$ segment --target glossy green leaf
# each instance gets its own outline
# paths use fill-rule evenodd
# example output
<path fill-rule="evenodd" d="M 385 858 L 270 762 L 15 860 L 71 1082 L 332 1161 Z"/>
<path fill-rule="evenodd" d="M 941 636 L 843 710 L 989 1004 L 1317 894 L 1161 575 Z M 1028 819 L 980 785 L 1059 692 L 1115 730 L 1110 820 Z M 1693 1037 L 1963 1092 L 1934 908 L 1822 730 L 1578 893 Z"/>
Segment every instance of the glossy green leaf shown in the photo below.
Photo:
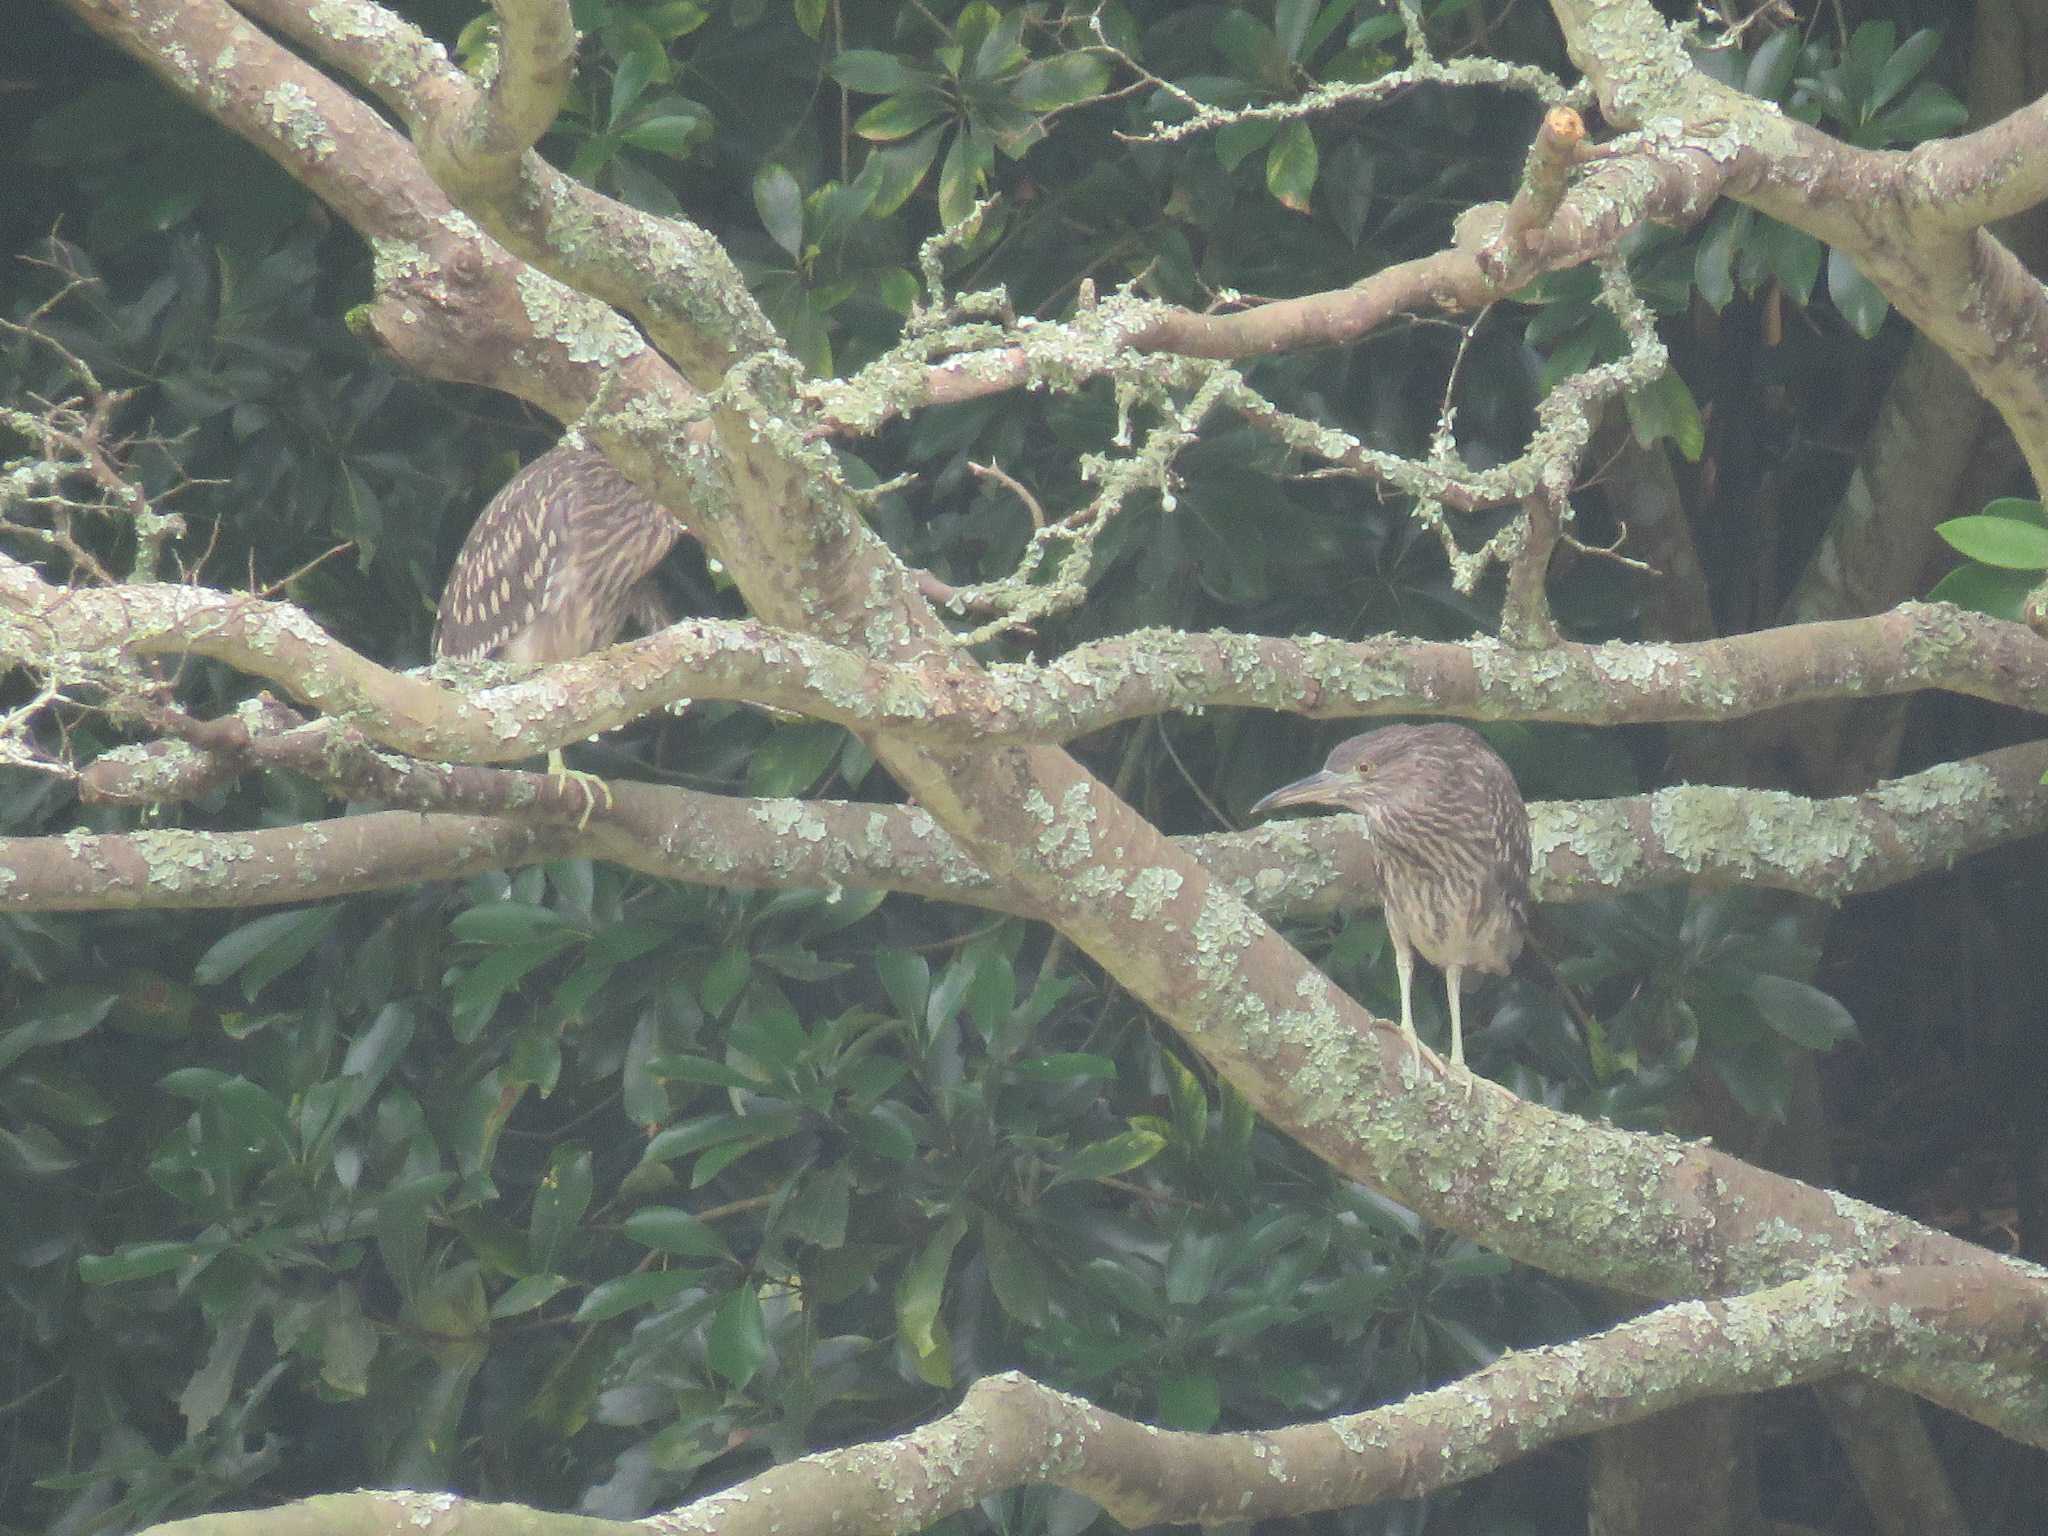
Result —
<path fill-rule="evenodd" d="M 2005 570 L 1979 565 L 1963 565 L 1948 573 L 1928 593 L 1929 600 L 1955 603 L 1959 606 L 2011 621 L 2020 620 L 2023 604 L 2028 595 L 2042 580 L 2039 572 Z"/>
<path fill-rule="evenodd" d="M 750 1284 L 734 1290 L 719 1304 L 706 1337 L 706 1363 L 735 1391 L 743 1389 L 769 1358 L 769 1346 L 760 1299 Z"/>
<path fill-rule="evenodd" d="M 887 98 L 864 111 L 854 122 L 854 131 L 862 138 L 875 143 L 894 143 L 905 139 L 953 114 L 951 105 L 939 91 L 920 88 Z"/>
<path fill-rule="evenodd" d="M 919 1022 L 925 1018 L 930 989 L 929 965 L 923 956 L 914 952 L 899 950 L 882 950 L 875 955 L 874 966 L 878 976 L 902 1018 Z"/>
<path fill-rule="evenodd" d="M 1788 1040 L 1810 1050 L 1828 1050 L 1857 1036 L 1856 1028 L 1848 1010 L 1834 997 L 1805 983 L 1783 976 L 1760 974 L 1752 978 L 1746 991 L 1769 1026 Z"/>
<path fill-rule="evenodd" d="M 567 919 L 550 908 L 513 901 L 501 901 L 472 907 L 453 918 L 448 925 L 451 936 L 464 942 L 497 945 L 526 944 L 543 937 L 552 937 L 568 926 Z"/>
<path fill-rule="evenodd" d="M 664 1305 L 700 1284 L 699 1276 L 692 1271 L 672 1269 L 631 1273 L 595 1286 L 575 1312 L 575 1321 L 580 1325 L 596 1324 L 640 1309 Z"/>
<path fill-rule="evenodd" d="M 1853 259 L 1838 248 L 1828 250 L 1827 275 L 1830 298 L 1854 332 L 1867 340 L 1877 335 L 1889 310 L 1889 301 L 1858 269 Z"/>
<path fill-rule="evenodd" d="M 678 1054 L 653 1057 L 648 1063 L 648 1070 L 663 1079 L 736 1089 L 757 1090 L 764 1086 L 763 1080 L 745 1073 L 724 1063 L 697 1056 Z"/>
<path fill-rule="evenodd" d="M 534 1272 L 549 1272 L 561 1267 L 559 1262 L 590 1204 L 593 1191 L 592 1157 L 588 1148 L 573 1143 L 556 1146 L 551 1153 L 546 1174 L 535 1193 L 528 1229 L 528 1265 Z"/>
<path fill-rule="evenodd" d="M 1107 1178 L 1134 1170 L 1156 1157 L 1166 1144 L 1166 1137 L 1154 1131 L 1135 1129 L 1079 1149 L 1061 1165 L 1054 1181 L 1059 1183 Z"/>
<path fill-rule="evenodd" d="M 625 1234 L 634 1241 L 659 1251 L 692 1258 L 721 1259 L 730 1257 L 725 1245 L 714 1230 L 686 1211 L 673 1207 L 653 1206 L 634 1211 L 622 1224 Z"/>
<path fill-rule="evenodd" d="M 1157 1422 L 1161 1428 L 1196 1433 L 1207 1433 L 1215 1427 L 1221 1415 L 1221 1394 L 1219 1381 L 1212 1373 L 1204 1372 L 1163 1377 L 1159 1383 L 1157 1394 Z"/>
<path fill-rule="evenodd" d="M 984 1211 L 979 1224 L 984 1259 L 993 1291 L 1004 1311 L 1026 1327 L 1043 1327 L 1050 1316 L 1050 1280 L 1045 1268 L 1022 1235 L 999 1217 Z"/>
<path fill-rule="evenodd" d="M 1020 1078 L 1050 1082 L 1089 1080 L 1107 1081 L 1116 1079 L 1117 1073 L 1115 1062 L 1109 1058 L 1092 1053 L 1068 1052 L 1049 1056 L 1022 1059 L 1011 1064 L 1010 1071 Z"/>
<path fill-rule="evenodd" d="M 78 1262 L 79 1277 L 88 1285 L 105 1285 L 169 1273 L 194 1266 L 211 1256 L 215 1249 L 188 1242 L 156 1241 L 125 1245 L 108 1255 L 83 1255 Z"/>
<path fill-rule="evenodd" d="M 2048 569 L 2048 529 L 2036 523 L 2012 517 L 1978 514 L 1947 520 L 1936 525 L 1936 532 L 1952 547 L 1972 559 L 1997 568 L 2035 572 Z"/>
<path fill-rule="evenodd" d="M 906 90 L 925 81 L 926 77 L 895 55 L 871 50 L 851 49 L 836 55 L 830 67 L 831 76 L 842 85 L 852 90 L 870 94 L 888 94 Z"/>
<path fill-rule="evenodd" d="M 1310 211 L 1311 197 L 1319 169 L 1319 157 L 1313 132 L 1306 123 L 1297 120 L 1286 123 L 1268 151 L 1266 167 L 1266 186 L 1274 198 L 1293 212 L 1305 214 Z"/>
<path fill-rule="evenodd" d="M 943 1300 L 945 1283 L 955 1250 L 968 1229 L 965 1217 L 954 1212 L 929 1236 L 916 1258 L 905 1270 L 896 1290 L 897 1323 L 914 1355 L 921 1357 L 929 1354 L 938 1346 L 934 1331 Z"/>
<path fill-rule="evenodd" d="M 490 1315 L 494 1321 L 523 1315 L 539 1309 L 572 1283 L 566 1278 L 553 1273 L 524 1276 L 505 1290 L 492 1305 Z"/>

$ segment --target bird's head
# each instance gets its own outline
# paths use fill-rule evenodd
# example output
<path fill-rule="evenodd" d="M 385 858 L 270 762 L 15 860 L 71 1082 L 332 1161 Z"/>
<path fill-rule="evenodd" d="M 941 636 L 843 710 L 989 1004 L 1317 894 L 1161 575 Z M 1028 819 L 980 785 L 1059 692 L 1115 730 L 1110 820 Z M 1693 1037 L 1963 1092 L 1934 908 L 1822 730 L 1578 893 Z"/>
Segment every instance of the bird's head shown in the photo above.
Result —
<path fill-rule="evenodd" d="M 1482 738 L 1466 727 L 1452 724 L 1393 725 L 1346 739 L 1331 750 L 1322 770 L 1273 791 L 1252 806 L 1248 814 L 1255 818 L 1286 807 L 1314 804 L 1364 812 L 1410 790 L 1426 790 L 1442 777 L 1446 765 L 1476 750 L 1491 755 Z"/>

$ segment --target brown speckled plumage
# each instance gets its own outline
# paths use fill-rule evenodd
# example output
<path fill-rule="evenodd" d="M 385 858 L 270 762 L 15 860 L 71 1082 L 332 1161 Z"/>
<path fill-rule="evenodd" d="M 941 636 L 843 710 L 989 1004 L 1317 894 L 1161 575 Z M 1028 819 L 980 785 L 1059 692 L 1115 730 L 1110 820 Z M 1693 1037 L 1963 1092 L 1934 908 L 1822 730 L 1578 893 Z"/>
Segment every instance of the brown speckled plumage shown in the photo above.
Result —
<path fill-rule="evenodd" d="M 1526 932 L 1531 845 L 1525 806 L 1511 771 L 1475 731 L 1455 723 L 1387 727 L 1346 740 L 1331 752 L 1322 771 L 1272 792 L 1251 809 L 1254 815 L 1289 805 L 1319 802 L 1355 812 L 1365 817 L 1378 865 L 1382 902 L 1399 974 L 1404 1028 L 1415 1044 L 1411 998 L 1413 955 L 1417 951 L 1444 971 L 1451 1016 L 1453 1062 L 1463 1061 L 1460 989 L 1465 969 L 1505 973 L 1522 948 Z"/>
<path fill-rule="evenodd" d="M 680 522 L 621 475 L 599 451 L 564 442 L 532 462 L 509 480 L 472 526 L 443 590 L 434 635 L 435 655 L 459 659 L 498 659 L 535 663 L 570 659 L 611 644 L 630 616 L 663 623 L 660 600 L 650 576 L 685 530 Z"/>

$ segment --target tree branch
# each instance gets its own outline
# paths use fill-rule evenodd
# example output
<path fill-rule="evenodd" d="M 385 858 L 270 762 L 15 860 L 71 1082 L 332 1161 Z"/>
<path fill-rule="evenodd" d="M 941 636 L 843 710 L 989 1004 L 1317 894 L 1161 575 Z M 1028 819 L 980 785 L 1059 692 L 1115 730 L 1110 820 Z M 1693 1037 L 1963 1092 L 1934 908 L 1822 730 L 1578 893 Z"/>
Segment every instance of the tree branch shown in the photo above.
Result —
<path fill-rule="evenodd" d="M 1280 1519 L 1419 1495 L 1466 1481 L 1538 1449 L 1704 1399 L 1809 1382 L 1839 1373 L 1846 1362 L 1894 1364 L 1951 1353 L 2038 1355 L 2048 1326 L 2048 1296 L 2015 1278 L 1957 1288 L 1953 1272 L 1938 1268 L 1887 1268 L 1819 1275 L 1741 1297 L 1669 1306 L 1568 1344 L 1510 1354 L 1458 1381 L 1375 1410 L 1275 1430 L 1211 1435 L 1156 1430 L 1010 1372 L 979 1379 L 954 1411 L 893 1440 L 807 1455 L 661 1517 L 663 1530 L 757 1536 L 824 1531 L 917 1532 L 1010 1488 L 1050 1484 L 1089 1496 L 1126 1529 Z M 492 1509 L 443 1495 L 365 1492 L 314 1499 L 286 1509 L 212 1515 L 153 1527 L 150 1536 L 251 1536 L 347 1529 L 368 1536 L 402 1536 L 430 1512 L 436 1526 L 493 1528 Z M 563 1536 L 609 1536 L 646 1528 L 643 1524 L 522 1515 Z"/>

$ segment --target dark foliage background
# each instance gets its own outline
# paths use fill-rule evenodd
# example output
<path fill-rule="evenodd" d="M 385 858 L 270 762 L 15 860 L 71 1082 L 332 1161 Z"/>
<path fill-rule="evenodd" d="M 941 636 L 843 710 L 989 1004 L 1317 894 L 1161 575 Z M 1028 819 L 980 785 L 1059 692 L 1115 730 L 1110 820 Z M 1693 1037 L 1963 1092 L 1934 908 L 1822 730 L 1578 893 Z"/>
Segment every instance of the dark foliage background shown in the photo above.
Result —
<path fill-rule="evenodd" d="M 1014 921 L 858 890 L 725 894 L 573 862 L 300 910 L 1 917 L 0 1530 L 86 1532 L 344 1487 L 414 1484 L 633 1517 L 810 1449 L 890 1434 L 945 1410 L 962 1381 L 1011 1365 L 1161 1425 L 1266 1426 L 1383 1401 L 1606 1317 L 1610 1303 L 1509 1265 L 1340 1180 L 1269 1130 L 1069 949 Z M 1154 89 L 1082 103 L 1110 77 L 1060 5 L 577 0 L 584 69 L 547 153 L 614 194 L 695 217 L 728 244 L 797 350 L 820 372 L 852 369 L 892 338 L 912 297 L 916 245 L 985 186 L 1003 201 L 952 277 L 1057 317 L 1087 280 L 1187 303 L 1318 291 L 1441 245 L 1458 210 L 1510 191 L 1536 108 L 1497 92 L 1414 90 L 1384 108 L 1165 148 L 1120 141 L 1172 106 Z M 409 378 L 363 350 L 343 322 L 368 289 L 366 252 L 291 183 L 61 18 L 38 7 L 1 99 L 3 312 L 22 319 L 75 273 L 90 278 L 39 321 L 131 400 L 134 465 L 189 521 L 182 568 L 221 587 L 281 584 L 335 634 L 395 666 L 423 661 L 439 582 L 476 507 L 556 430 L 502 400 Z M 1968 1037 L 1928 1034 L 1890 972 L 1926 932 L 1926 900 L 1902 892 L 1846 911 L 1825 962 L 1790 912 L 1742 894 L 1660 894 L 1561 915 L 1605 1031 L 1590 1057 L 1543 995 L 1504 985 L 1481 997 L 1478 1064 L 1526 1095 L 1640 1124 L 1663 1124 L 1683 1083 L 1707 1081 L 1762 1125 L 1784 1118 L 1803 1053 L 1863 1037 L 1833 1060 L 1857 1191 L 1984 1237 L 2040 1126 L 1994 1018 Z M 1680 466 L 1723 628 L 1765 623 L 1818 538 L 1906 332 L 1812 241 L 1728 209 L 1698 231 L 1643 237 L 1634 265 L 1666 317 L 1676 371 L 1631 414 Z M 1406 510 L 1217 419 L 1172 505 L 1134 505 L 1109 534 L 1090 607 L 1040 630 L 1040 652 L 1142 625 L 1460 637 L 1489 627 L 1498 593 L 1460 594 Z M 1288 407 L 1420 454 L 1450 388 L 1468 460 L 1515 453 L 1547 381 L 1615 345 L 1576 274 L 1475 327 L 1404 323 L 1356 347 L 1260 362 L 1254 382 Z M 1057 516 L 1118 427 L 1109 388 L 932 410 L 848 448 L 875 477 L 915 476 L 876 516 L 903 558 L 961 582 L 1007 571 L 1031 530 L 1019 500 L 968 469 L 997 462 Z M 1859 142 L 1904 143 L 1953 128 L 1959 62 L 1948 6 L 1835 5 L 1721 67 Z M 1150 71 L 1219 101 L 1270 99 L 1392 66 L 1399 31 L 1374 3 L 1191 5 L 1112 5 L 1108 33 Z M 1317 759 L 1345 728 L 1213 714 L 1120 726 L 1078 749 L 1168 831 L 1214 830 Z M 734 792 L 893 799 L 855 740 L 720 705 L 587 748 L 586 767 Z M 1577 1453 L 1562 1450 L 1437 1501 L 1322 1518 L 1327 1530 L 1582 1528 Z M 1489 727 L 1532 798 L 1622 794 L 1665 781 L 1663 733 Z M 2041 961 L 1999 935 L 2034 904 L 2017 855 L 1956 880 L 1983 919 L 1939 929 L 1987 988 L 2023 998 Z M 1802 1399 L 1774 1408 L 1765 1466 L 1773 1512 L 1816 1520 L 1854 1495 Z M 1558 614 L 1573 638 L 1638 635 L 1654 582 L 1584 559 L 1556 573 Z M 1566 68 L 1540 6 L 1426 5 L 1441 42 Z M 234 828 L 333 813 L 310 786 L 272 775 L 161 814 L 170 824 Z M 1307 951 L 1379 1012 L 1395 1001 L 1383 927 L 1365 917 L 1301 932 Z M 0 830 L 15 834 L 151 820 L 80 808 L 58 779 L 0 773 Z M 1999 1446 L 1946 1432 L 1985 1530 L 2026 1530 Z M 1084 1501 L 1035 1490 L 993 1502 L 961 1527 L 1072 1534 L 1098 1521 Z M 1915 761 L 1974 751 L 2005 727 L 1986 710 L 1923 710 Z M 0 341 L 0 397 L 18 403 L 74 388 L 47 348 Z M 741 611 L 699 554 L 680 552 L 667 577 L 690 612 Z M 488 42 L 474 5 L 404 7 L 467 57 Z M 246 679 L 192 662 L 183 682 L 201 714 L 244 696 Z M 1597 490 L 1580 502 L 1589 543 L 1618 526 Z M 67 722 L 81 757 L 115 738 L 83 715 Z"/>

